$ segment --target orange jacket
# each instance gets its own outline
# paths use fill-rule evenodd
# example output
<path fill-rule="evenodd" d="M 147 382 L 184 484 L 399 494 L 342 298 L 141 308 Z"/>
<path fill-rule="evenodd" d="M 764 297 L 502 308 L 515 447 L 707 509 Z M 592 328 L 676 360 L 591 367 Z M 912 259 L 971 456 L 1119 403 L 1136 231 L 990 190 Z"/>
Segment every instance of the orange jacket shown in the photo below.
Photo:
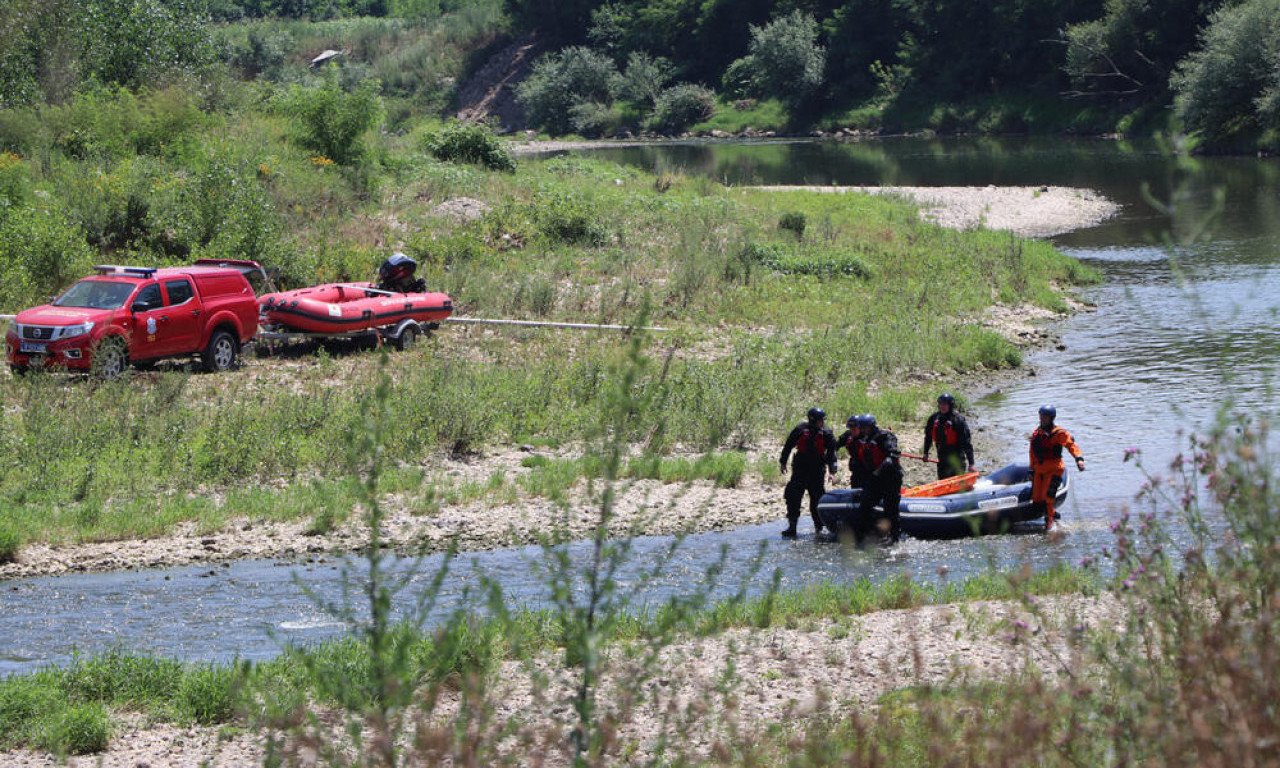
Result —
<path fill-rule="evenodd" d="M 1048 429 L 1038 428 L 1032 433 L 1030 441 L 1030 465 L 1035 472 L 1052 472 L 1058 475 L 1066 470 L 1062 457 L 1063 447 L 1076 459 L 1083 458 L 1083 454 L 1067 431 L 1055 425 Z"/>

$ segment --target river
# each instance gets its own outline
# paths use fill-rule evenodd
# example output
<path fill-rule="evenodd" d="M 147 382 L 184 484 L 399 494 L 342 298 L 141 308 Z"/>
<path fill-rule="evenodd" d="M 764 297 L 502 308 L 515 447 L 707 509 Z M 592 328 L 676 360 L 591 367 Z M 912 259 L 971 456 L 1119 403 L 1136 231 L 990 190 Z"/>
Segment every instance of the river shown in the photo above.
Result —
<path fill-rule="evenodd" d="M 596 156 L 657 170 L 709 175 L 725 183 L 937 186 L 1051 185 L 1092 187 L 1124 206 L 1120 215 L 1102 226 L 1054 238 L 1064 251 L 1103 270 L 1106 282 L 1082 294 L 1097 309 L 1071 317 L 1062 328 L 1063 348 L 1034 353 L 1027 362 L 1037 375 L 972 403 L 973 423 L 1000 436 L 1006 455 L 979 457 L 986 469 L 1025 459 L 1025 442 L 1041 403 L 1052 403 L 1089 458 L 1088 472 L 1075 476 L 1060 538 L 1050 539 L 1028 531 L 961 542 L 905 542 L 890 553 L 852 551 L 777 538 L 777 524 L 690 536 L 640 599 L 651 605 L 685 592 L 723 555 L 727 572 L 717 580 L 716 594 L 730 595 L 743 585 L 758 593 L 777 570 L 785 587 L 902 572 L 925 581 L 962 577 L 990 567 L 1076 562 L 1109 544 L 1111 521 L 1132 502 L 1143 475 L 1122 457 L 1128 448 L 1141 448 L 1147 466 L 1161 472 L 1185 445 L 1185 434 L 1208 426 L 1224 401 L 1246 411 L 1275 415 L 1271 395 L 1277 357 L 1276 315 L 1280 310 L 1280 163 L 1245 158 L 1173 159 L 1153 145 L 1056 139 L 900 139 L 851 144 L 800 142 L 702 143 L 595 150 Z M 329 600 L 339 600 L 344 568 L 359 576 L 360 564 L 322 560 L 303 563 L 258 561 L 148 572 L 81 575 L 0 583 L 0 677 L 115 646 L 190 660 L 263 659 L 276 654 L 285 642 L 312 642 L 344 633 L 344 626 L 303 594 L 302 583 Z M 537 547 L 463 555 L 455 564 L 432 620 L 471 603 L 481 575 L 500 583 L 511 605 L 536 607 L 545 603 L 546 554 Z M 652 562 L 673 543 L 669 538 L 635 539 L 633 563 Z M 1216 212 L 1202 236 L 1176 246 L 1165 241 L 1171 232 L 1185 234 Z M 417 565 L 414 585 L 424 584 L 443 561 L 433 557 Z M 636 585 L 644 575 L 633 567 L 621 574 L 623 585 Z M 580 543 L 570 548 L 576 562 L 588 557 Z M 1171 203 L 1173 211 L 1159 211 L 1148 198 Z"/>

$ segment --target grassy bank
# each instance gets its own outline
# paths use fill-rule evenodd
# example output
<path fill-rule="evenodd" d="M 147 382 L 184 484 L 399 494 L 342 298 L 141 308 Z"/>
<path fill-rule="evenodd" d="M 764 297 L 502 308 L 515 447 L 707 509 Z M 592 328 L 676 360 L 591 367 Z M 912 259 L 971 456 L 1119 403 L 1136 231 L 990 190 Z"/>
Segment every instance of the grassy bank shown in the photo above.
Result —
<path fill-rule="evenodd" d="M 423 151 L 421 133 L 374 137 L 356 167 L 327 165 L 296 143 L 292 119 L 270 109 L 246 109 L 241 119 L 196 111 L 182 141 L 158 156 L 73 158 L 54 141 L 21 162 L 28 185 L 21 210 L 62 222 L 59 237 L 82 238 L 78 249 L 38 251 L 53 267 L 14 266 L 14 274 L 69 281 L 94 260 L 93 231 L 99 246 L 129 237 L 115 261 L 179 263 L 190 257 L 222 253 L 256 257 L 280 266 L 291 284 L 368 277 L 388 251 L 399 246 L 418 259 L 429 285 L 452 294 L 459 315 L 628 323 L 645 311 L 650 321 L 676 330 L 650 339 L 650 361 L 635 386 L 652 408 L 638 416 L 636 449 L 651 463 L 677 446 L 697 452 L 735 450 L 771 439 L 811 403 L 820 403 L 837 415 L 872 410 L 889 422 L 916 418 L 935 394 L 904 383 L 915 374 L 943 375 L 1018 365 L 1021 355 L 1008 341 L 970 321 L 993 301 L 1063 306 L 1052 285 L 1095 280 L 1095 273 L 1041 243 L 988 232 L 954 232 L 919 221 L 913 205 L 892 199 L 730 190 L 703 178 L 648 174 L 584 158 L 524 161 L 514 174 L 437 161 Z M 27 542 L 104 540 L 156 535 L 187 519 L 213 528 L 237 513 L 258 520 L 293 519 L 313 513 L 317 498 L 341 509 L 345 498 L 334 478 L 372 391 L 376 356 L 320 355 L 256 362 L 221 378 L 161 372 L 105 385 L 51 375 L 2 379 L 0 399 L 9 416 L 0 426 L 0 529 Z M 429 498 L 429 473 L 412 472 L 442 453 L 482 453 L 519 440 L 570 447 L 589 433 L 623 349 L 612 339 L 534 332 L 468 333 L 445 327 L 427 347 L 390 359 L 395 395 L 387 449 L 405 465 L 398 490 Z M 467 222 L 434 212 L 435 205 L 464 195 L 490 206 L 481 218 Z M 47 288 L 36 287 L 6 296 L 11 310 Z M 147 214 L 119 232 L 118 211 Z M 70 195 L 91 174 L 99 186 Z M 164 252 L 185 241 L 187 254 Z"/>

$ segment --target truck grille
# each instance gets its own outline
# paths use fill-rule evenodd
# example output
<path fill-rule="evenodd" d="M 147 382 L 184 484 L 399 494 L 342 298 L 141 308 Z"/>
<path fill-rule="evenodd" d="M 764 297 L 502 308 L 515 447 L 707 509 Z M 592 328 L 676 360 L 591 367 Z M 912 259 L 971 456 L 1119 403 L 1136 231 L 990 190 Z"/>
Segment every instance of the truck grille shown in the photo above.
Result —
<path fill-rule="evenodd" d="M 27 325 L 20 325 L 20 336 L 22 339 L 37 340 L 49 340 L 53 339 L 58 329 L 54 327 Z"/>

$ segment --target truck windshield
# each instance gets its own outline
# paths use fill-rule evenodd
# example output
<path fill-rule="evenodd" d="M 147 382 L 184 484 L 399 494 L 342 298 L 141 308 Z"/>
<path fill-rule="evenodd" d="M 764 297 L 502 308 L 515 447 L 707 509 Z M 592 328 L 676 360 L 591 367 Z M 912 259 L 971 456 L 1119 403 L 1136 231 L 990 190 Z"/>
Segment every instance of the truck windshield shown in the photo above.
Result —
<path fill-rule="evenodd" d="M 136 283 L 95 280 L 83 280 L 74 284 L 60 297 L 54 302 L 54 306 L 102 309 L 114 309 L 122 307 L 134 290 Z"/>

